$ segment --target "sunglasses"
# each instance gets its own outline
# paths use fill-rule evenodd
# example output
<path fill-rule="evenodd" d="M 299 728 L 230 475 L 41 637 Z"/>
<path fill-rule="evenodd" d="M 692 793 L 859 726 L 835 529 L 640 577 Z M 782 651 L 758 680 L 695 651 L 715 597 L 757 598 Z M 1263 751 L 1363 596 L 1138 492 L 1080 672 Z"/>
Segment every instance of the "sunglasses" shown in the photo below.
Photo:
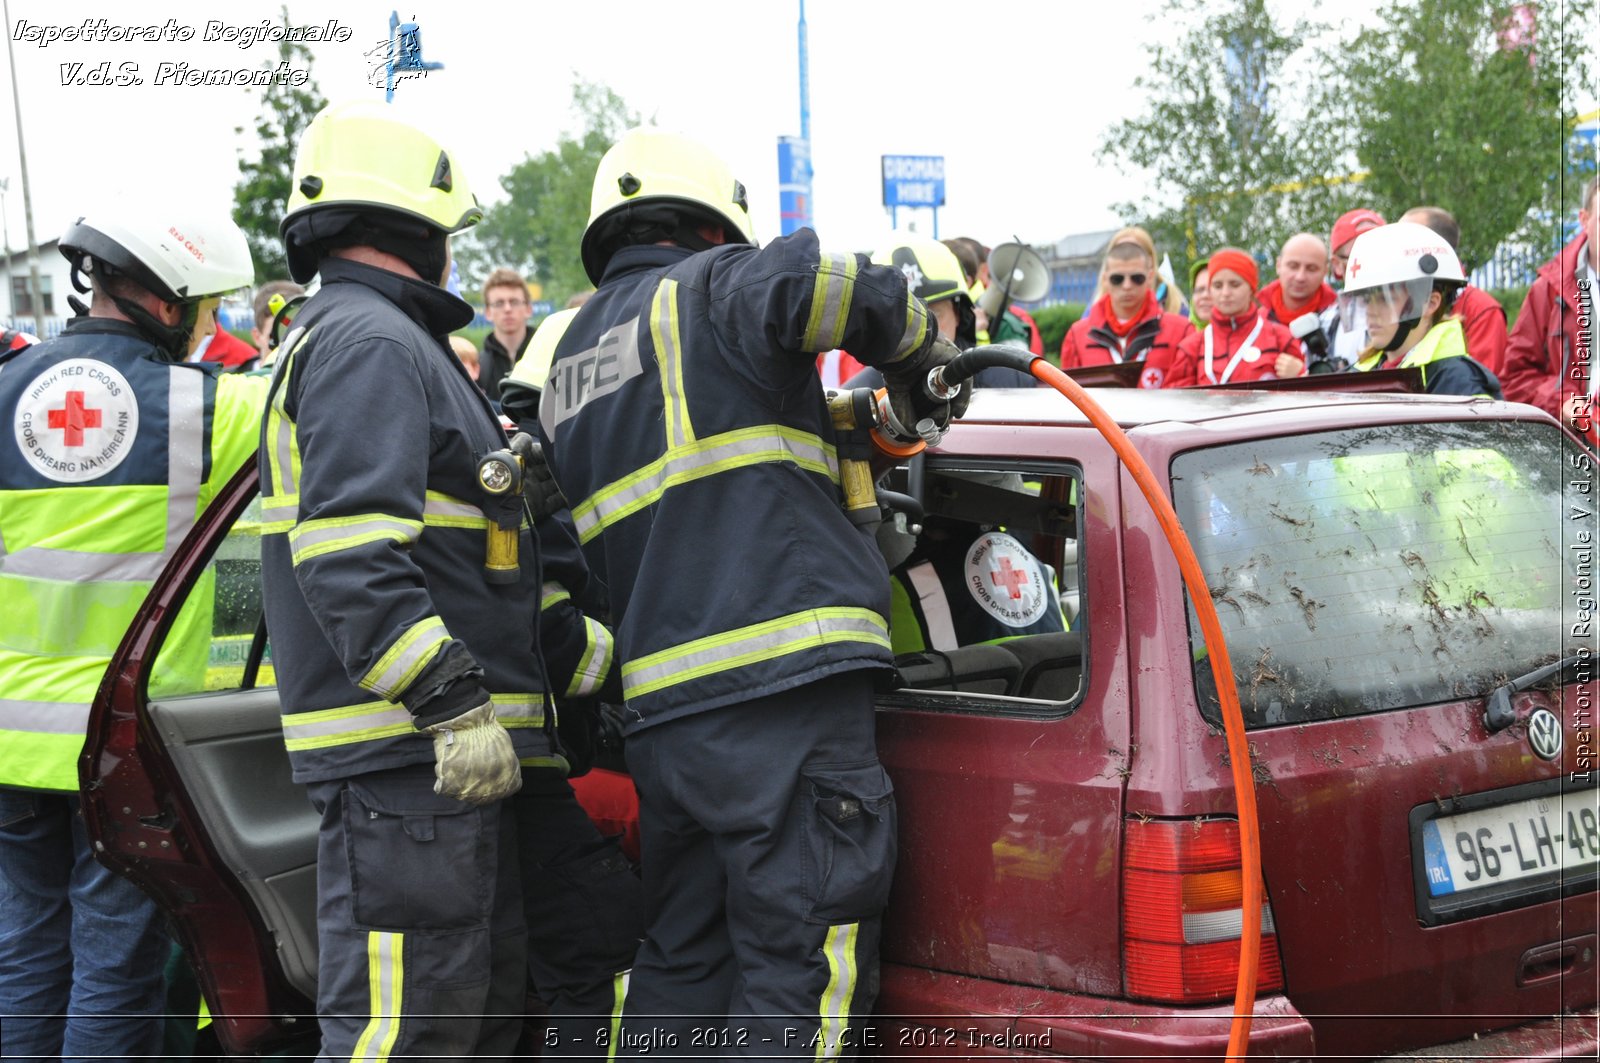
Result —
<path fill-rule="evenodd" d="M 1140 272 L 1128 274 L 1118 273 L 1112 273 L 1108 275 L 1108 281 L 1111 287 L 1121 287 L 1125 280 L 1130 282 L 1135 286 L 1142 286 L 1148 281 L 1148 274 Z"/>

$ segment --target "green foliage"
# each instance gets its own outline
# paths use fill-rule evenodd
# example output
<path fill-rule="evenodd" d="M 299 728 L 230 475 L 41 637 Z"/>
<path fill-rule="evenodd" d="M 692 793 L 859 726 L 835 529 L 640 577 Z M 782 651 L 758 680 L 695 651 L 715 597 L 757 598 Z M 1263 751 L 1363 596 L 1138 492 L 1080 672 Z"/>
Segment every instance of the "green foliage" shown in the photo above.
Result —
<path fill-rule="evenodd" d="M 1281 27 L 1267 10 L 1265 0 L 1170 0 L 1159 17 L 1162 32 L 1150 34 L 1148 69 L 1134 83 L 1149 94 L 1144 112 L 1109 129 L 1099 151 L 1126 171 L 1140 172 L 1154 189 L 1150 201 L 1123 205 L 1122 214 L 1149 227 L 1160 251 L 1171 253 L 1177 275 L 1184 276 L 1191 258 L 1228 244 L 1270 255 L 1290 235 L 1339 211 L 1349 192 L 1329 178 L 1345 173 L 1338 131 L 1306 110 L 1309 86 L 1297 85 L 1290 74 L 1308 69 L 1306 41 L 1322 28 L 1303 21 Z"/>
<path fill-rule="evenodd" d="M 239 148 L 241 177 L 234 187 L 235 219 L 247 235 L 255 265 L 257 283 L 288 277 L 288 268 L 278 231 L 290 190 L 294 154 L 303 130 L 326 103 L 314 80 L 308 79 L 302 87 L 273 83 L 265 87 L 260 114 L 255 123 L 256 150 Z M 279 44 L 276 57 L 262 65 L 271 70 L 281 63 L 310 71 L 313 55 L 306 44 L 286 39 Z M 291 24 L 286 6 L 281 9 L 280 19 L 285 28 Z M 237 136 L 246 134 L 243 126 L 234 128 Z"/>
<path fill-rule="evenodd" d="M 1539 6 L 1536 61 L 1529 42 L 1511 47 L 1496 34 L 1510 15 L 1510 5 L 1492 0 L 1394 0 L 1378 14 L 1383 26 L 1361 32 L 1342 58 L 1346 82 L 1326 100 L 1331 114 L 1354 132 L 1360 163 L 1372 171 L 1363 188 L 1371 205 L 1392 219 L 1416 205 L 1433 204 L 1448 208 L 1462 225 L 1461 254 L 1469 269 L 1488 260 L 1500 242 L 1523 227 L 1531 209 L 1542 204 L 1561 213 L 1561 204 L 1548 202 L 1565 169 L 1560 146 L 1571 86 L 1588 83 L 1581 27 L 1592 24 L 1593 0 Z M 1565 13 L 1566 25 L 1554 22 Z"/>
<path fill-rule="evenodd" d="M 1490 294 L 1498 301 L 1505 310 L 1508 329 L 1515 324 L 1530 287 L 1526 285 L 1512 288 L 1491 290 Z"/>
<path fill-rule="evenodd" d="M 601 157 L 625 130 L 641 123 L 640 117 L 611 89 L 579 80 L 573 87 L 573 108 L 581 121 L 581 133 L 561 136 L 554 149 L 526 157 L 499 180 L 508 200 L 486 205 L 486 219 L 470 233 L 470 239 L 458 240 L 456 251 L 461 265 L 464 288 L 476 288 L 491 269 L 506 265 L 543 284 L 544 297 L 559 306 L 570 296 L 591 287 L 580 259 L 579 246 L 588 215 L 592 182 Z"/>
<path fill-rule="evenodd" d="M 1068 303 L 1039 308 L 1029 311 L 1038 327 L 1044 355 L 1054 363 L 1059 364 L 1060 348 L 1068 330 L 1086 311 L 1083 303 Z"/>

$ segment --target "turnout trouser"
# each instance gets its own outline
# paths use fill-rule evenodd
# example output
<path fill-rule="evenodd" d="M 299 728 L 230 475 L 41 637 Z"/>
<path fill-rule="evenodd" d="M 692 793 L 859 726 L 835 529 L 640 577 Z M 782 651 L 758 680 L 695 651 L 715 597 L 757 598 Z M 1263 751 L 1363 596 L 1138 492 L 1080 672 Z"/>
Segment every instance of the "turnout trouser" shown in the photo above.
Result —
<path fill-rule="evenodd" d="M 545 1054 L 591 1055 L 593 1042 L 606 1040 L 621 1004 L 616 995 L 638 936 L 626 937 L 638 918 L 628 865 L 589 823 L 564 781 L 527 774 L 524 793 L 508 801 L 477 807 L 433 793 L 433 765 L 421 764 L 308 786 L 320 815 L 318 882 L 319 983 L 317 1004 L 323 1039 L 319 1061 L 512 1056 L 522 1034 L 529 977 L 557 1020 L 544 1044 Z M 595 916 L 585 926 L 575 910 L 598 899 L 609 905 L 612 936 L 596 945 Z M 530 924 L 536 941 L 529 957 Z"/>
<path fill-rule="evenodd" d="M 618 1054 L 703 1056 L 738 1055 L 824 1059 L 853 1054 L 877 993 L 877 948 L 896 855 L 896 814 L 892 787 L 876 755 L 871 680 L 865 672 L 827 678 L 787 692 L 648 727 L 628 737 L 626 758 L 641 794 L 642 861 L 648 909 L 647 937 L 636 960 L 627 998 Z"/>

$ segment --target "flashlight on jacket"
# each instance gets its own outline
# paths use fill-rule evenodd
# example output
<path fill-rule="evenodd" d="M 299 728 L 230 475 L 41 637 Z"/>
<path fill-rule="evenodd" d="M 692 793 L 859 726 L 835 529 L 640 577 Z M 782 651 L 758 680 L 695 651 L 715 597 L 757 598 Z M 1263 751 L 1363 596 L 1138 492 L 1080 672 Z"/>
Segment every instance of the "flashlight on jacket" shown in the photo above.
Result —
<path fill-rule="evenodd" d="M 521 577 L 518 545 L 520 522 L 507 530 L 491 517 L 486 530 L 485 578 L 492 584 L 514 584 Z M 521 456 L 510 449 L 500 449 L 485 455 L 478 463 L 477 476 L 480 487 L 491 496 L 499 497 L 522 491 L 523 463 Z"/>

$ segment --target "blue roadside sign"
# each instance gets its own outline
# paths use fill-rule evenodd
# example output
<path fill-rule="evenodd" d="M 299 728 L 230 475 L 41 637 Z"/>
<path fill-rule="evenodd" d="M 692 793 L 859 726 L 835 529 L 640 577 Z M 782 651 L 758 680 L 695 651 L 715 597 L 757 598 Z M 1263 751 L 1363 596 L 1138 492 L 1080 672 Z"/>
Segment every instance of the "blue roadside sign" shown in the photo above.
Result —
<path fill-rule="evenodd" d="M 883 205 L 887 207 L 940 207 L 945 203 L 944 156 L 900 156 L 884 155 L 882 159 Z"/>
<path fill-rule="evenodd" d="M 781 235 L 789 235 L 801 228 L 812 226 L 812 176 L 808 141 L 800 137 L 780 136 L 778 140 L 778 157 Z"/>

